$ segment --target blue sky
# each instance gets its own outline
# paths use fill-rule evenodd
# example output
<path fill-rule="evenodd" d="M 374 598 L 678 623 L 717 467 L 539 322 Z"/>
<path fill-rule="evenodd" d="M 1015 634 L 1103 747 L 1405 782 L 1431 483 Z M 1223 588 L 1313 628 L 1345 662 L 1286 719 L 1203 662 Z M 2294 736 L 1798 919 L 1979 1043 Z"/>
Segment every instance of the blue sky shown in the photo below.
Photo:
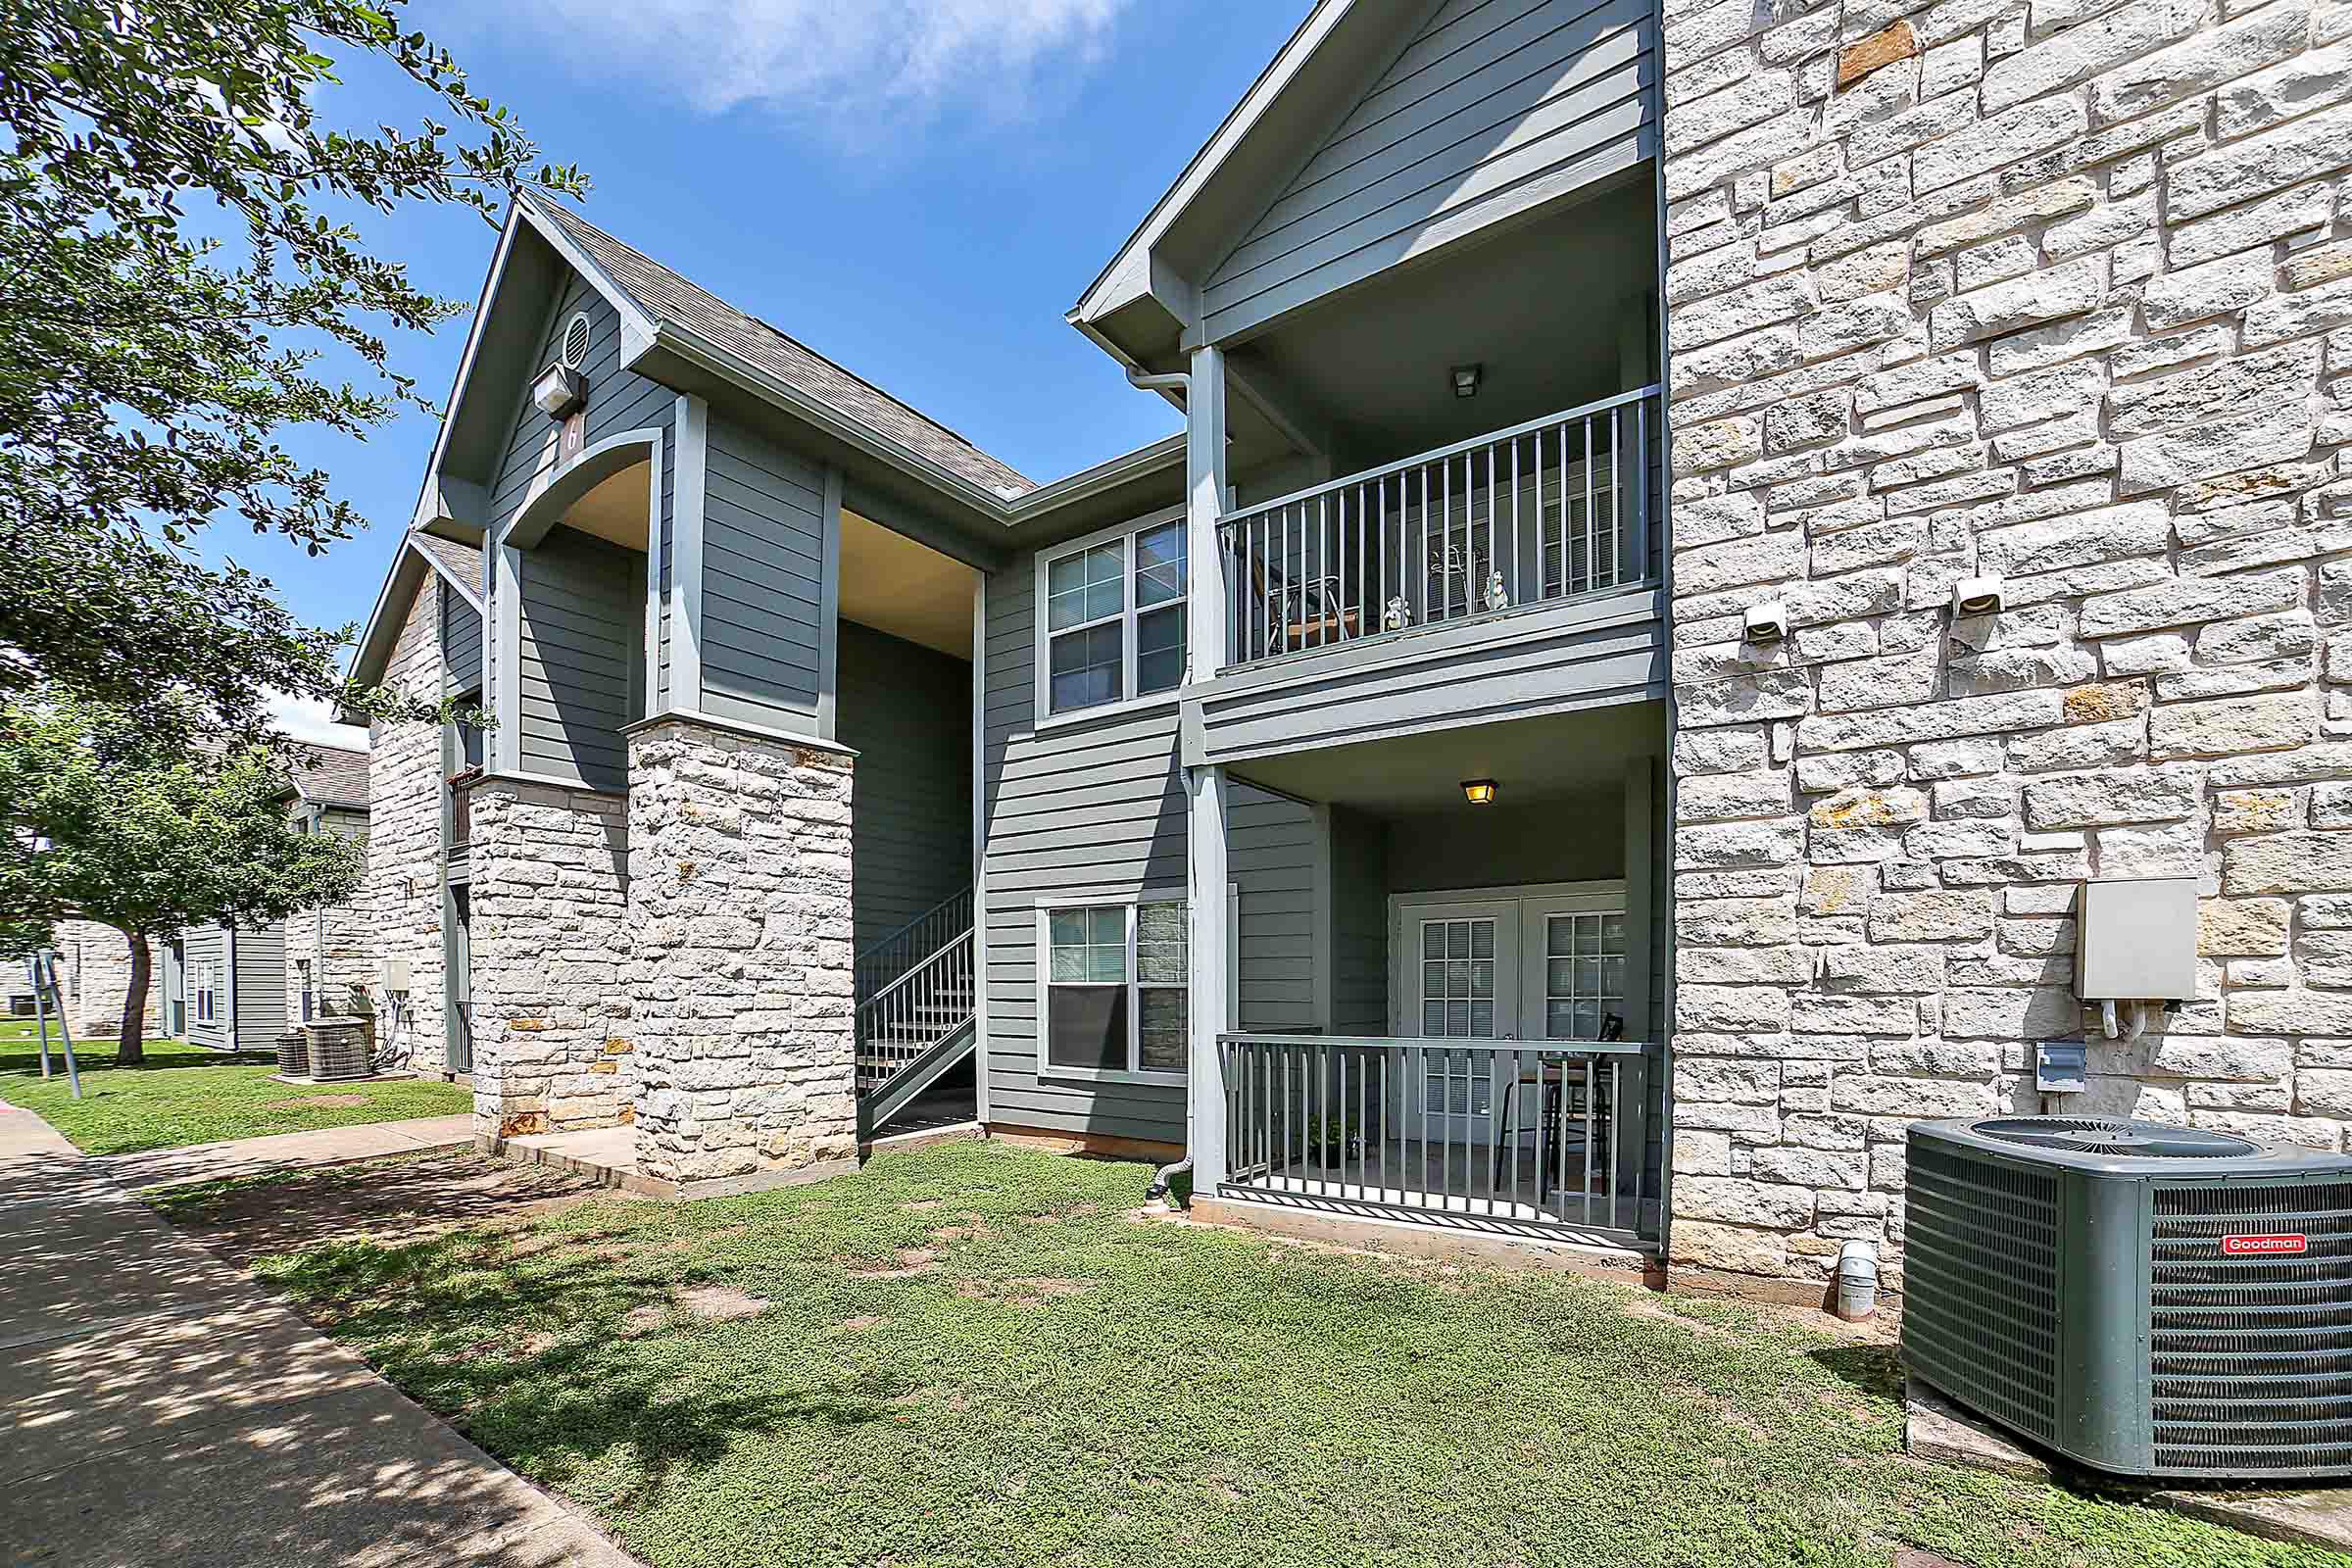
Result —
<path fill-rule="evenodd" d="M 1039 480 L 1053 478 L 1175 430 L 1179 421 L 1163 401 L 1129 389 L 1112 362 L 1063 321 L 1061 316 L 1306 13 L 1308 0 L 415 0 L 406 19 L 451 46 L 488 96 L 511 107 L 551 156 L 577 161 L 594 182 L 588 218 L 903 398 Z M 365 619 L 414 502 L 435 431 L 432 418 L 414 413 L 362 443 L 292 430 L 285 445 L 327 470 L 374 528 L 316 560 L 226 523 L 212 529 L 205 548 L 264 571 L 306 621 L 329 627 Z M 469 301 L 476 297 L 495 237 L 475 217 L 451 208 L 359 218 L 378 253 L 406 261 L 420 287 Z M 371 73 L 355 71 L 319 107 L 342 124 L 415 123 L 423 102 Z M 468 321 L 461 317 L 433 334 L 394 342 L 394 361 L 439 403 L 450 386 Z M 296 732 L 334 738 L 289 709 Z"/>

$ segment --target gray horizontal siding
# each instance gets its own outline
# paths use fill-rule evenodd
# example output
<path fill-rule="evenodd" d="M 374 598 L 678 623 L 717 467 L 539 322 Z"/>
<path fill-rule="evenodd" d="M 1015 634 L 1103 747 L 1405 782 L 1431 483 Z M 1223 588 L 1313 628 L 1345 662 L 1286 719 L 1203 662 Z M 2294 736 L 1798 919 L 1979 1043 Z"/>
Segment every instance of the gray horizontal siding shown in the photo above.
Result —
<path fill-rule="evenodd" d="M 242 1050 L 269 1050 L 285 1030 L 288 1013 L 283 922 L 273 922 L 266 926 L 239 928 L 235 941 L 235 1045 Z"/>
<path fill-rule="evenodd" d="M 706 475 L 702 607 L 703 706 L 713 713 L 789 729 L 807 729 L 816 709 L 824 602 L 822 594 L 826 530 L 839 524 L 827 515 L 824 470 L 713 412 L 710 418 Z"/>
<path fill-rule="evenodd" d="M 443 659 L 443 695 L 450 698 L 476 688 L 482 684 L 483 619 L 478 610 L 437 578 L 433 583 L 440 602 L 440 636 Z"/>
<path fill-rule="evenodd" d="M 506 447 L 488 483 L 490 531 L 495 538 L 554 474 L 559 427 L 530 401 L 530 381 L 560 359 L 559 333 L 575 312 L 586 312 L 591 325 L 590 349 L 580 369 L 589 389 L 583 417 L 585 442 L 590 445 L 623 431 L 650 427 L 663 431 L 659 514 L 648 535 L 669 538 L 674 502 L 676 394 L 671 389 L 620 368 L 620 320 L 609 303 L 576 273 L 565 268 L 552 288 L 526 376 L 514 393 L 514 409 Z M 529 710 L 536 702 L 544 719 L 551 705 L 544 692 L 535 694 L 525 678 L 526 736 Z M 495 663 L 483 670 L 486 705 L 496 706 Z M 574 766 L 555 768 L 558 777 L 585 779 Z M 642 650 L 642 631 L 631 634 L 628 647 Z M 643 623 L 642 596 L 631 612 Z M 602 769 L 610 766 L 600 756 L 591 765 Z M 536 766 L 526 751 L 523 766 Z"/>
<path fill-rule="evenodd" d="M 639 710 L 644 617 L 643 555 L 560 525 L 536 548 L 520 552 L 520 746 L 523 770 L 615 792 L 626 787 L 625 743 L 619 731 Z"/>
<path fill-rule="evenodd" d="M 223 1049 L 231 1045 L 231 977 L 227 968 L 226 931 L 218 925 L 184 927 L 181 936 L 188 1039 L 195 1044 Z M 198 997 L 201 978 L 208 965 L 213 970 L 217 1011 L 211 1021 L 199 1017 Z"/>
<path fill-rule="evenodd" d="M 1633 165 L 1654 148 L 1656 50 L 1646 0 L 1446 0 L 1208 276 L 1202 301 L 1207 338 L 1223 341 L 1455 239 L 1527 212 Z"/>
<path fill-rule="evenodd" d="M 1492 617 L 1419 629 L 1391 639 L 1278 662 L 1224 678 L 1194 708 L 1201 759 L 1220 761 L 1624 702 L 1662 699 L 1667 685 L 1667 652 L 1659 591 L 1645 588 Z"/>
<path fill-rule="evenodd" d="M 1034 725 L 1033 562 L 1025 555 L 988 580 L 983 711 L 987 902 L 983 913 L 990 1116 L 998 1124 L 1181 1143 L 1185 1136 L 1183 1084 L 1105 1084 L 1043 1077 L 1038 1070 L 1036 908 L 1041 898 L 1128 898 L 1144 892 L 1181 892 L 1187 885 L 1187 808 L 1178 758 L 1178 713 L 1173 707 L 1060 725 L 1039 734 Z M 1301 1024 L 1312 1014 L 1313 828 L 1308 809 L 1242 786 L 1235 790 L 1231 874 L 1242 889 L 1244 1018 L 1257 1028 Z"/>
<path fill-rule="evenodd" d="M 861 951 L 971 883 L 971 667 L 968 662 L 846 620 L 839 628 L 838 739 L 857 751 L 853 829 L 855 940 Z"/>
<path fill-rule="evenodd" d="M 1385 823 L 1345 808 L 1330 811 L 1331 898 L 1331 1032 L 1363 1036 L 1386 1036 L 1390 1031 L 1387 905 L 1388 883 Z"/>

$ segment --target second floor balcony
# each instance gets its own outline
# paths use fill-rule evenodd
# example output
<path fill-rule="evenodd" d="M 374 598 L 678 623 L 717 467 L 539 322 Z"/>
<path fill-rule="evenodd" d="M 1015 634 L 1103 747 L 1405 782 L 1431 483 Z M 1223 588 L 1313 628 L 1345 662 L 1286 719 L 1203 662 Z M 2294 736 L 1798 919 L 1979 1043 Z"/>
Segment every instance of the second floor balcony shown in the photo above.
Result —
<path fill-rule="evenodd" d="M 1189 760 L 1217 760 L 1662 694 L 1663 672 L 1660 388 L 1652 384 L 1231 512 L 1218 528 L 1227 641 L 1217 681 L 1198 698 Z"/>
<path fill-rule="evenodd" d="M 1658 389 L 1653 385 L 1233 512 L 1219 524 L 1228 596 L 1226 667 L 1230 669 L 1630 588 L 1655 579 L 1658 557 L 1651 524 Z"/>

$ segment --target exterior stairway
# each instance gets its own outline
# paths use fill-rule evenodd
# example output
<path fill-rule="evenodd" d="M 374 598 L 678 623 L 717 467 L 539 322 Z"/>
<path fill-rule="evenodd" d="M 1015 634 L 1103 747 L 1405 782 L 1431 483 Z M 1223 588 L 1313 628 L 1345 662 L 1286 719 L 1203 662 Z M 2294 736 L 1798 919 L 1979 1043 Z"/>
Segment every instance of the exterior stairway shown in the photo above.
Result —
<path fill-rule="evenodd" d="M 900 1114 L 916 1098 L 970 1055 L 976 1039 L 976 974 L 972 890 L 966 888 L 861 953 L 856 960 L 856 1015 L 857 1083 L 861 1133 L 869 1135 Z"/>

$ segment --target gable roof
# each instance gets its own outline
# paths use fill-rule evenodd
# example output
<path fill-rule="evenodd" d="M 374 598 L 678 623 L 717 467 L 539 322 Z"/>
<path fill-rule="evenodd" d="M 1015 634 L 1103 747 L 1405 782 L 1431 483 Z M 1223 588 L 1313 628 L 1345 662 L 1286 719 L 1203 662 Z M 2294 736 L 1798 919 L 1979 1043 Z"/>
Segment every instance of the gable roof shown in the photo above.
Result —
<path fill-rule="evenodd" d="M 1037 483 L 961 436 L 762 320 L 744 312 L 553 201 L 525 197 L 530 212 L 556 225 L 648 318 L 688 328 L 812 401 L 1007 501 L 1038 488 Z"/>
<path fill-rule="evenodd" d="M 352 657 L 346 677 L 363 686 L 380 685 L 416 593 L 428 574 L 436 574 L 479 614 L 485 611 L 480 591 L 481 552 L 475 546 L 413 528 L 402 540 Z M 346 722 L 364 722 L 347 713 L 342 716 Z"/>
<path fill-rule="evenodd" d="M 1398 52 L 1439 0 L 1316 0 L 1313 8 L 1065 316 L 1072 324 L 1124 365 L 1156 368 L 1180 334 L 1199 319 L 1199 288 L 1241 225 L 1257 217 L 1318 147 L 1348 102 L 1346 95 Z"/>
<path fill-rule="evenodd" d="M 366 751 L 300 742 L 292 771 L 293 786 L 299 798 L 312 805 L 366 808 L 369 802 L 369 754 Z"/>

